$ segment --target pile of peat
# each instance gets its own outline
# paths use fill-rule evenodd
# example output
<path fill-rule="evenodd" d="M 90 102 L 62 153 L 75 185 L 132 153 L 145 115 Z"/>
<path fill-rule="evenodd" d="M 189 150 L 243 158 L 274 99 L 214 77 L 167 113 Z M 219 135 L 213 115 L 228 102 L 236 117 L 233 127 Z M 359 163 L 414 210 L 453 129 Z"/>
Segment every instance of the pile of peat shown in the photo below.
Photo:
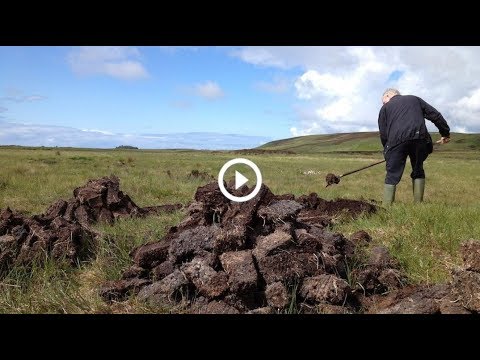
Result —
<path fill-rule="evenodd" d="M 294 303 L 305 312 L 319 304 L 324 305 L 326 311 L 354 312 L 358 310 L 360 305 L 348 280 L 349 272 L 348 265 L 354 256 L 355 242 L 364 242 L 370 238 L 367 233 L 359 232 L 349 240 L 341 234 L 329 232 L 327 228 L 333 218 L 339 215 L 355 217 L 364 212 L 371 213 L 377 210 L 374 205 L 360 201 L 342 199 L 330 202 L 320 198 L 314 193 L 296 198 L 290 194 L 276 196 L 263 184 L 257 196 L 248 202 L 239 203 L 231 202 L 222 195 L 217 182 L 213 182 L 197 189 L 193 202 L 188 206 L 186 218 L 177 226 L 171 228 L 162 240 L 135 248 L 131 253 L 134 264 L 123 273 L 122 279 L 106 283 L 99 292 L 106 301 L 122 301 L 133 294 L 142 300 L 160 305 L 168 304 L 192 313 L 268 313 L 286 310 Z M 400 280 L 396 282 L 390 278 L 398 271 L 386 265 L 377 269 L 379 281 L 374 287 L 377 291 L 385 281 L 390 285 L 400 286 Z M 235 191 L 232 182 L 225 186 L 236 196 L 243 196 L 251 191 L 245 186 Z M 362 270 L 367 282 L 371 280 L 365 272 L 371 268 Z"/>
<path fill-rule="evenodd" d="M 112 176 L 88 181 L 86 185 L 76 188 L 73 192 L 73 197 L 67 201 L 59 200 L 49 206 L 45 213 L 39 215 L 27 216 L 14 212 L 8 208 L 0 211 L 0 277 L 6 274 L 14 265 L 29 266 L 35 261 L 42 261 L 49 255 L 56 259 L 66 259 L 73 264 L 86 259 L 91 255 L 96 234 L 91 228 L 92 223 L 101 222 L 113 223 L 118 217 L 141 216 L 153 213 L 168 212 L 179 209 L 182 205 L 167 205 L 143 208 L 138 207 L 130 198 L 120 190 L 118 177 Z"/>
<path fill-rule="evenodd" d="M 263 184 L 257 197 L 247 202 L 237 203 L 227 200 L 220 191 L 217 183 L 213 182 L 197 189 L 194 200 L 187 209 L 187 216 L 179 225 L 171 228 L 162 240 L 137 247 L 131 253 L 133 265 L 124 272 L 120 280 L 108 282 L 100 290 L 100 295 L 107 301 L 121 301 L 131 296 L 176 312 L 223 314 L 250 313 L 264 314 L 293 312 L 306 313 L 362 313 L 463 314 L 480 312 L 480 241 L 471 240 L 463 244 L 461 250 L 465 267 L 453 271 L 453 280 L 448 284 L 425 285 L 410 285 L 397 260 L 392 257 L 386 247 L 369 245 L 372 239 L 368 233 L 361 230 L 351 235 L 349 240 L 341 234 L 328 231 L 331 221 L 340 214 L 354 218 L 360 214 L 376 212 L 378 207 L 366 202 L 344 199 L 329 201 L 320 198 L 314 193 L 296 198 L 291 194 L 275 195 Z M 236 191 L 231 181 L 226 187 L 234 195 L 243 196 L 251 192 L 245 185 Z"/>

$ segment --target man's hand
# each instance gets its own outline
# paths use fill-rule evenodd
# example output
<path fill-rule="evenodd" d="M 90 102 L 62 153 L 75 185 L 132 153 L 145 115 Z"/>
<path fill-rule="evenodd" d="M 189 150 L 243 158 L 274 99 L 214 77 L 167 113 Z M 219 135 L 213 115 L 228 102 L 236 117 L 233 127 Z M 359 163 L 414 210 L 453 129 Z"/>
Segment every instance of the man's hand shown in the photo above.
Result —
<path fill-rule="evenodd" d="M 450 141 L 450 137 L 441 137 L 441 139 L 435 142 L 438 144 L 445 144 L 449 142 Z"/>

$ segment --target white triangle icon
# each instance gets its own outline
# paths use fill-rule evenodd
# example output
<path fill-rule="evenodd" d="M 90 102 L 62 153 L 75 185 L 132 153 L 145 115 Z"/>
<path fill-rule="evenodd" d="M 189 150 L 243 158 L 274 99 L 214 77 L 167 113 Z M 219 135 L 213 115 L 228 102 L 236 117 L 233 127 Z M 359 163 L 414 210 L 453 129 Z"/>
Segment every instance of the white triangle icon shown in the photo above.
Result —
<path fill-rule="evenodd" d="M 249 181 L 248 178 L 247 178 L 237 171 L 235 171 L 235 190 L 236 190 Z"/>

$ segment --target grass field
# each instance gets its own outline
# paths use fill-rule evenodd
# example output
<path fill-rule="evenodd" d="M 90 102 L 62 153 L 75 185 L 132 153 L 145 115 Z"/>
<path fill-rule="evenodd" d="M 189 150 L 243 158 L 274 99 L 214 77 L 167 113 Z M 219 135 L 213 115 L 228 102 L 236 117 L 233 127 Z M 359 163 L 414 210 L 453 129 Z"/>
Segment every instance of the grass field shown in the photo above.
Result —
<path fill-rule="evenodd" d="M 378 132 L 358 132 L 356 133 L 330 134 L 328 135 L 313 135 L 290 138 L 289 139 L 274 141 L 263 145 L 259 149 L 289 151 L 295 153 L 309 154 L 331 152 L 381 152 L 382 148 L 379 139 Z M 480 151 L 480 134 L 469 134 L 451 133 L 451 141 L 448 147 L 441 148 L 440 151 L 449 153 Z M 434 141 L 439 138 L 438 134 Z"/>
<path fill-rule="evenodd" d="M 0 148 L 0 208 L 8 207 L 31 214 L 43 212 L 49 204 L 59 198 L 69 199 L 74 188 L 84 184 L 89 179 L 114 174 L 121 179 L 121 188 L 140 206 L 145 206 L 179 202 L 185 204 L 191 200 L 197 187 L 205 184 L 208 180 L 188 177 L 192 170 L 204 171 L 216 177 L 221 166 L 228 160 L 242 155 L 225 152 L 49 149 Z M 466 147 L 476 143 L 478 136 L 464 141 L 462 146 L 455 144 L 432 154 L 425 164 L 427 180 L 424 204 L 413 205 L 409 165 L 398 188 L 395 206 L 352 222 L 335 224 L 333 230 L 348 235 L 363 228 L 372 235 L 374 244 L 385 244 L 399 260 L 412 281 L 434 283 L 448 280 L 451 267 L 461 263 L 458 253 L 458 244 L 467 239 L 480 239 L 480 207 L 477 190 L 480 179 L 480 157 L 477 149 Z M 95 260 L 72 269 L 66 265 L 50 262 L 29 272 L 17 267 L 0 283 L 0 313 L 67 313 L 160 312 L 165 309 L 149 308 L 132 300 L 107 306 L 97 294 L 98 286 L 107 280 L 117 279 L 130 262 L 128 254 L 135 245 L 159 239 L 168 227 L 179 222 L 184 213 L 179 211 L 172 214 L 141 219 L 122 220 L 113 226 L 96 226 L 104 235 L 97 248 Z M 316 192 L 324 199 L 345 198 L 381 201 L 384 176 L 384 165 L 379 165 L 345 178 L 337 185 L 325 189 L 325 175 L 329 172 L 340 174 L 382 159 L 382 155 L 374 151 L 370 154 L 331 153 L 332 147 L 323 147 L 322 151 L 305 151 L 294 154 L 281 154 L 243 155 L 256 163 L 262 171 L 264 182 L 275 194 L 290 193 L 298 195 Z M 340 151 L 363 151 L 342 145 Z M 254 175 L 246 170 L 243 174 L 254 180 Z M 293 150 L 284 144 L 276 144 L 286 150 Z M 304 175 L 309 170 L 315 171 L 315 175 Z"/>

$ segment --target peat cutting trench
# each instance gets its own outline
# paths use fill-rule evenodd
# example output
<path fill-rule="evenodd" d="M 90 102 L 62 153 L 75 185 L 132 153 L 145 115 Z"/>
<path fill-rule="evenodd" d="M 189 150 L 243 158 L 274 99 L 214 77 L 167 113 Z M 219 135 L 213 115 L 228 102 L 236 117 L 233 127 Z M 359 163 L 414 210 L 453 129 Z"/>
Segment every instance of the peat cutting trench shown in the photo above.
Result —
<path fill-rule="evenodd" d="M 452 272 L 452 282 L 436 285 L 411 285 L 397 262 L 384 246 L 370 246 L 371 236 L 362 229 L 348 238 L 328 230 L 335 218 L 354 218 L 361 214 L 377 212 L 378 208 L 371 203 L 346 199 L 328 201 L 320 198 L 314 193 L 297 197 L 290 194 L 274 195 L 264 183 L 257 196 L 248 202 L 236 203 L 225 198 L 215 181 L 197 189 L 192 202 L 185 208 L 186 216 L 177 226 L 172 226 L 161 240 L 137 247 L 131 251 L 132 265 L 124 271 L 121 279 L 105 283 L 98 291 L 106 302 L 124 301 L 132 296 L 174 312 L 222 314 L 227 313 L 398 313 L 477 313 L 480 309 L 480 242 L 471 240 L 461 245 L 464 266 Z M 99 234 L 92 230 L 91 225 L 100 221 L 113 224 L 117 218 L 172 212 L 183 207 L 179 204 L 140 208 L 120 190 L 118 177 L 112 176 L 93 180 L 73 191 L 73 197 L 67 201 L 58 200 L 41 215 L 25 216 L 8 209 L 0 211 L 0 280 L 15 266 L 28 266 L 49 256 L 55 259 L 68 259 L 74 267 L 79 261 L 88 261 L 94 256 Z M 225 185 L 232 195 L 243 196 L 251 191 L 245 185 L 234 191 L 233 181 Z"/>

